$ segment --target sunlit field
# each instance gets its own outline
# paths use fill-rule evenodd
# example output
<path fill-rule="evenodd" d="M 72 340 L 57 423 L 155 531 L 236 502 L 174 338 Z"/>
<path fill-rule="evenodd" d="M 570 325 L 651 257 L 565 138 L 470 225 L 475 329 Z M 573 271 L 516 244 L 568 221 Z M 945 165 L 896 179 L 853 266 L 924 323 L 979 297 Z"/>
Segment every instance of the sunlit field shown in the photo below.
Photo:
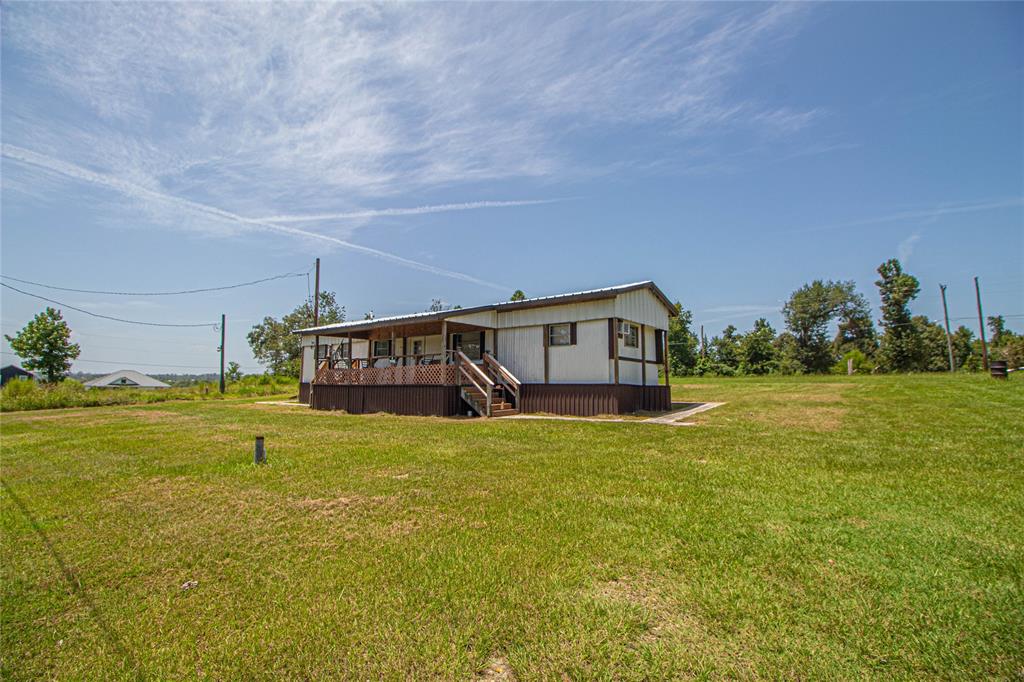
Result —
<path fill-rule="evenodd" d="M 2 674 L 5 679 L 430 679 L 471 679 L 497 667 L 526 679 L 780 678 L 1024 677 L 1024 462 L 1024 376 L 1000 383 L 985 376 L 914 376 L 675 380 L 674 399 L 727 403 L 693 418 L 694 426 L 527 420 L 482 420 L 343 415 L 245 400 L 189 402 L 9 413 L 2 416 Z M 252 465 L 253 436 L 266 436 L 269 465 Z"/>

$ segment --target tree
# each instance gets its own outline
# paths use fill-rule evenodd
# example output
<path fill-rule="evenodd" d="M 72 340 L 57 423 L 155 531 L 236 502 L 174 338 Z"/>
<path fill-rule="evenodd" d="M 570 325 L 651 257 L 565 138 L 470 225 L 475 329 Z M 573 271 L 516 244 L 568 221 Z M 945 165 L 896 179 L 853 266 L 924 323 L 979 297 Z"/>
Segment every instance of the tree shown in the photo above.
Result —
<path fill-rule="evenodd" d="M 692 311 L 683 309 L 680 302 L 675 302 L 676 316 L 669 318 L 668 341 L 668 349 L 670 370 L 673 375 L 687 375 L 696 367 L 698 341 L 696 335 L 689 329 L 692 322 Z"/>
<path fill-rule="evenodd" d="M 28 369 L 41 371 L 48 382 L 58 382 L 70 372 L 71 361 L 80 356 L 80 346 L 70 341 L 71 330 L 63 319 L 60 311 L 48 306 L 44 311 L 38 314 L 22 329 L 13 337 L 5 335 L 15 353 L 24 360 L 24 366 Z"/>
<path fill-rule="evenodd" d="M 752 330 L 742 336 L 739 352 L 740 359 L 739 368 L 743 374 L 767 374 L 775 369 L 777 352 L 774 343 L 776 334 L 774 330 L 764 317 L 755 321 Z"/>
<path fill-rule="evenodd" d="M 783 332 L 776 337 L 773 343 L 775 351 L 778 372 L 785 375 L 800 374 L 804 373 L 805 369 L 803 364 L 800 360 L 800 348 L 796 338 L 791 332 Z"/>
<path fill-rule="evenodd" d="M 944 327 L 931 321 L 926 316 L 921 315 L 912 317 L 912 325 L 918 340 L 918 353 L 915 363 L 908 368 L 913 370 L 936 372 L 949 370 L 949 362 L 947 341 Z"/>
<path fill-rule="evenodd" d="M 830 323 L 847 302 L 848 292 L 852 290 L 853 282 L 846 283 L 816 280 L 792 293 L 790 298 L 783 308 L 783 315 L 788 329 L 796 341 L 796 358 L 806 372 L 827 372 L 834 361 L 832 348 L 828 340 L 828 328 Z"/>
<path fill-rule="evenodd" d="M 880 358 L 884 367 L 892 371 L 910 371 L 920 364 L 922 353 L 920 333 L 920 326 L 913 324 L 909 304 L 918 294 L 920 289 L 918 279 L 905 272 L 897 259 L 889 259 L 878 267 L 880 279 L 875 282 L 881 297 L 882 324 L 884 331 L 880 348 Z"/>
<path fill-rule="evenodd" d="M 280 320 L 267 316 L 260 324 L 253 326 L 247 337 L 255 358 L 273 373 L 291 376 L 299 376 L 301 353 L 298 336 L 292 333 L 296 329 L 314 326 L 312 301 L 307 300 Z M 345 309 L 337 304 L 335 294 L 329 291 L 321 291 L 319 302 L 319 324 L 323 325 L 339 323 L 345 321 Z"/>
<path fill-rule="evenodd" d="M 228 363 L 228 368 L 225 374 L 226 380 L 234 382 L 240 380 L 242 376 L 242 374 L 239 363 L 233 361 Z"/>
<path fill-rule="evenodd" d="M 951 339 L 956 367 L 960 369 L 970 368 L 972 364 L 971 357 L 974 351 L 974 336 L 972 331 L 961 324 L 951 335 Z M 980 359 L 978 365 L 980 369 Z"/>
<path fill-rule="evenodd" d="M 439 312 L 444 310 L 444 306 L 441 299 L 436 298 L 431 300 L 432 301 L 426 312 Z"/>
<path fill-rule="evenodd" d="M 512 295 L 509 300 L 514 302 L 515 301 L 521 301 L 526 299 L 526 295 L 521 289 L 517 289 Z"/>
<path fill-rule="evenodd" d="M 736 333 L 738 329 L 733 325 L 729 325 L 723 330 L 722 337 L 714 336 L 710 344 L 714 361 L 722 367 L 716 369 L 717 373 L 733 374 L 739 369 L 740 359 L 740 346 L 742 337 Z M 728 367 L 726 371 L 720 370 Z"/>
<path fill-rule="evenodd" d="M 857 350 L 867 357 L 873 356 L 878 346 L 877 336 L 872 319 L 870 305 L 864 296 L 856 292 L 853 280 L 836 283 L 834 293 L 837 299 L 838 330 L 832 344 L 833 356 L 842 356 L 852 350 Z"/>
<path fill-rule="evenodd" d="M 990 345 L 994 347 L 1002 346 L 1006 341 L 1015 337 L 1014 333 L 1006 329 L 1005 318 L 1001 315 L 996 316 L 989 316 L 986 321 L 990 331 Z"/>

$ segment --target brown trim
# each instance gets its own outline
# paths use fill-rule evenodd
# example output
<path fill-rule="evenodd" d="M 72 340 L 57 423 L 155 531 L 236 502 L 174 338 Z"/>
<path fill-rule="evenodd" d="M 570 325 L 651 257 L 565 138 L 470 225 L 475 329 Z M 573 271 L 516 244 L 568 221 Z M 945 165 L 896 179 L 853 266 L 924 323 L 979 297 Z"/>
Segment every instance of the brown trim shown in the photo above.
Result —
<path fill-rule="evenodd" d="M 612 336 L 612 340 L 614 353 L 614 382 L 617 386 L 620 382 L 620 359 L 618 339 L 618 334 L 619 318 L 613 318 L 613 328 L 615 332 Z"/>
<path fill-rule="evenodd" d="M 663 339 L 661 330 L 655 329 L 655 362 L 659 364 L 663 363 L 663 355 L 664 351 L 663 344 Z"/>
<path fill-rule="evenodd" d="M 570 345 L 577 345 L 577 322 L 570 322 Z"/>
<path fill-rule="evenodd" d="M 308 382 L 300 382 L 299 387 L 298 402 L 304 404 L 310 404 L 310 390 L 311 384 Z"/>
<path fill-rule="evenodd" d="M 663 354 L 665 381 L 666 388 L 670 385 L 670 355 L 668 351 L 668 331 L 663 329 L 664 339 L 664 346 L 666 350 Z"/>
<path fill-rule="evenodd" d="M 641 385 L 646 387 L 646 367 L 647 363 L 645 329 L 645 325 L 641 323 L 640 328 L 641 366 L 641 378 L 642 380 Z"/>
<path fill-rule="evenodd" d="M 543 349 L 544 369 L 544 383 L 549 384 L 549 352 L 550 340 L 549 331 L 550 325 L 546 324 L 543 327 Z"/>
<path fill-rule="evenodd" d="M 608 359 L 611 360 L 615 358 L 615 346 L 617 335 L 615 328 L 614 318 L 608 318 Z"/>
<path fill-rule="evenodd" d="M 669 389 L 664 386 L 655 386 L 595 384 L 521 384 L 519 408 L 524 413 L 535 412 L 582 416 L 592 416 L 602 414 L 621 414 L 642 411 L 666 411 L 671 409 Z"/>
<path fill-rule="evenodd" d="M 454 416 L 463 411 L 458 386 L 428 385 L 391 385 L 387 386 L 335 385 L 318 385 L 311 399 L 311 408 L 321 410 L 344 410 L 353 414 L 385 412 L 395 414 L 416 415 Z"/>

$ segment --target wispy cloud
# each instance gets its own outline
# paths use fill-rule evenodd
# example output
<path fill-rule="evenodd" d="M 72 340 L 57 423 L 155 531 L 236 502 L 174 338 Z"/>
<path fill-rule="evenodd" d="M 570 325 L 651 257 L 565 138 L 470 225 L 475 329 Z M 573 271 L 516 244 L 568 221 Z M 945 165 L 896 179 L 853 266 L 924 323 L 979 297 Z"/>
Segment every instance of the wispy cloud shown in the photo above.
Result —
<path fill-rule="evenodd" d="M 791 135 L 815 123 L 823 111 L 773 106 L 744 95 L 734 84 L 761 48 L 773 49 L 799 29 L 809 8 L 798 3 L 742 7 L 695 4 L 532 5 L 289 3 L 77 3 L 42 5 L 26 3 L 5 6 L 4 45 L 20 57 L 4 64 L 98 116 L 97 124 L 84 126 L 47 116 L 47 102 L 5 101 L 6 140 L 129 180 L 254 215 L 311 213 L 344 215 L 363 212 L 367 198 L 403 196 L 426 189 L 513 178 L 547 181 L 574 177 L 606 164 L 574 143 L 584 136 L 603 139 L 614 126 L 649 126 L 666 142 L 692 138 L 705 145 L 708 135 L 738 129 L 766 137 Z"/>
<path fill-rule="evenodd" d="M 393 208 L 373 209 L 336 213 L 285 215 L 269 216 L 259 219 L 268 222 L 284 223 L 297 222 L 310 222 L 328 220 L 361 219 L 384 217 L 413 216 L 437 213 L 495 208 L 516 207 L 547 204 L 563 200 L 561 199 L 543 199 L 541 200 L 489 200 L 450 204 L 430 205 L 406 208 Z"/>
<path fill-rule="evenodd" d="M 917 244 L 921 239 L 922 235 L 922 231 L 918 230 L 900 242 L 897 249 L 898 257 L 901 263 L 905 266 L 907 265 Z"/>
<path fill-rule="evenodd" d="M 506 291 L 510 287 L 480 279 L 467 274 L 445 269 L 380 250 L 356 244 L 336 237 L 256 219 L 249 218 L 212 206 L 160 192 L 108 175 L 99 173 L 19 147 L 5 144 L 2 148 L 3 157 L 50 171 L 72 179 L 107 188 L 128 197 L 142 201 L 169 204 L 175 208 L 218 220 L 256 229 L 323 241 L 349 250 L 374 257 L 409 268 Z"/>
<path fill-rule="evenodd" d="M 902 211 L 884 215 L 829 225 L 788 231 L 795 233 L 802 233 L 840 230 L 861 226 L 909 221 L 933 221 L 944 216 L 1024 206 L 1024 197 L 1014 197 L 1005 199 L 997 199 L 969 202 L 948 202 L 929 208 Z"/>

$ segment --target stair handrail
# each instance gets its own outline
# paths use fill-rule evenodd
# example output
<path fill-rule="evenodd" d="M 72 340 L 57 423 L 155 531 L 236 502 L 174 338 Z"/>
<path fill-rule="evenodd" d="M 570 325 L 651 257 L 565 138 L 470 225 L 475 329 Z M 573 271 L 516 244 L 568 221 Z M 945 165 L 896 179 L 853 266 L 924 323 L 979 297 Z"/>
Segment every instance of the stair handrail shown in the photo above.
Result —
<path fill-rule="evenodd" d="M 489 353 L 483 353 L 484 360 L 488 367 L 496 373 L 503 386 L 508 388 L 516 399 L 518 406 L 519 394 L 521 383 L 508 369 Z"/>
<path fill-rule="evenodd" d="M 474 363 L 460 349 L 454 352 L 459 361 L 459 367 L 460 375 L 465 377 L 486 397 L 486 416 L 491 417 L 494 382 Z M 481 379 L 486 388 L 476 380 Z"/>

